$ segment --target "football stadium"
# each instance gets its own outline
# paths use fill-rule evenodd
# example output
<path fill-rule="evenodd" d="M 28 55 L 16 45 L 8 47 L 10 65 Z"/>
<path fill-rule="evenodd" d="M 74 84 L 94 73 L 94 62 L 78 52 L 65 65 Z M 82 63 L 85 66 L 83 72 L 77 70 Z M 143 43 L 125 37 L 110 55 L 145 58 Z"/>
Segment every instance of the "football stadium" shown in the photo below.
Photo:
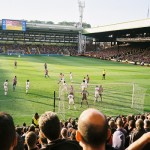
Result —
<path fill-rule="evenodd" d="M 47 111 L 51 111 L 56 112 L 62 123 L 70 123 L 70 126 L 73 127 L 71 120 L 77 121 L 81 113 L 88 108 L 93 108 L 100 111 L 107 116 L 108 121 L 113 121 L 117 118 L 121 118 L 124 122 L 124 126 L 127 122 L 127 116 L 131 116 L 135 119 L 148 119 L 150 115 L 150 40 L 150 18 L 136 20 L 102 26 L 87 28 L 83 28 L 82 24 L 74 26 L 60 25 L 53 25 L 37 23 L 30 23 L 24 20 L 4 19 L 0 20 L 0 102 L 0 112 L 6 112 L 12 116 L 15 124 L 19 131 L 23 129 L 22 125 L 30 126 L 33 121 L 33 115 L 41 115 Z"/>

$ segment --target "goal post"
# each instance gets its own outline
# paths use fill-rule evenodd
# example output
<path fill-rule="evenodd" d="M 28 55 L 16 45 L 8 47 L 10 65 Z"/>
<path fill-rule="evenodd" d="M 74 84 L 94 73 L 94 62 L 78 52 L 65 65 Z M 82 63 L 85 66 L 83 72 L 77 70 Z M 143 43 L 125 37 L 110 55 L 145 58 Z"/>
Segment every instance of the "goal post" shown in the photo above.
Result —
<path fill-rule="evenodd" d="M 137 84 L 133 84 L 133 87 L 132 100 L 131 108 L 136 110 L 141 113 L 145 112 L 144 111 L 144 102 L 146 91 L 146 89 L 142 87 L 141 87 Z"/>

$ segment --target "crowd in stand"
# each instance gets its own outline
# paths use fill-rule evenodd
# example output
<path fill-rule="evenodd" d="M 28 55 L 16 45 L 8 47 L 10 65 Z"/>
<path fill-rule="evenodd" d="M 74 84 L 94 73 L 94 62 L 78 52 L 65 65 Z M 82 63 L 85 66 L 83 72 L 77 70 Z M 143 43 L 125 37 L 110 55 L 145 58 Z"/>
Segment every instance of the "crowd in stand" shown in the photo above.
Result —
<path fill-rule="evenodd" d="M 121 45 L 121 47 L 120 45 L 118 49 L 118 46 L 115 46 L 104 49 L 101 49 L 97 51 L 92 51 L 85 53 L 85 56 L 93 57 L 106 60 L 110 60 L 115 59 L 119 61 L 124 61 L 129 62 L 129 61 L 133 62 L 137 62 L 141 64 L 142 63 L 150 64 L 150 46 L 133 45 Z"/>
<path fill-rule="evenodd" d="M 85 52 L 84 56 L 92 57 L 101 59 L 106 60 L 114 60 L 122 62 L 123 61 L 128 62 L 132 62 L 135 64 L 139 64 L 143 65 L 145 64 L 149 65 L 150 63 L 150 46 L 146 45 L 120 45 L 119 48 L 116 46 L 109 47 L 105 49 L 103 49 L 98 47 L 97 50 L 98 51 L 89 51 Z M 73 55 L 73 56 L 77 55 L 78 51 L 78 47 L 77 46 L 69 45 L 41 45 L 35 44 L 37 45 L 19 44 L 0 44 L 0 53 L 7 53 L 12 54 L 12 53 L 31 54 L 35 54 L 33 55 L 42 54 L 52 54 Z M 92 47 L 89 45 L 85 48 L 88 49 Z"/>
<path fill-rule="evenodd" d="M 32 123 L 29 127 L 24 123 L 22 127 L 14 126 L 13 119 L 9 114 L 0 111 L 0 149 L 7 150 L 36 150 L 40 149 L 51 150 L 109 150 L 150 150 L 150 113 L 139 115 L 134 115 L 111 117 L 107 117 L 98 110 L 90 108 L 81 113 L 80 117 L 75 119 L 70 118 L 64 122 L 60 121 L 56 113 L 50 111 L 46 112 L 40 116 L 36 113 L 32 119 Z"/>
<path fill-rule="evenodd" d="M 55 54 L 72 55 L 76 55 L 77 53 L 77 48 L 78 50 L 77 46 L 71 45 L 43 45 L 45 44 L 41 45 L 35 44 L 36 45 L 22 44 L 0 44 L 0 53 L 13 53 L 17 52 L 23 54 Z"/>

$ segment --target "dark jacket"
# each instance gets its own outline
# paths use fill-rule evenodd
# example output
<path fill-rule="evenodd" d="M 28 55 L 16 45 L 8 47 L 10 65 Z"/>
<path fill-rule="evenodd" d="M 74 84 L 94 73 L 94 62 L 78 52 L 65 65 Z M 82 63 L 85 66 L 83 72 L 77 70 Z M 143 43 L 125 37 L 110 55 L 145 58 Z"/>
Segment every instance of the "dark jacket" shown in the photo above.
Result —
<path fill-rule="evenodd" d="M 82 150 L 82 148 L 77 141 L 73 141 L 64 139 L 58 139 L 58 140 L 50 142 L 46 147 L 46 148 L 41 149 L 43 150 Z"/>

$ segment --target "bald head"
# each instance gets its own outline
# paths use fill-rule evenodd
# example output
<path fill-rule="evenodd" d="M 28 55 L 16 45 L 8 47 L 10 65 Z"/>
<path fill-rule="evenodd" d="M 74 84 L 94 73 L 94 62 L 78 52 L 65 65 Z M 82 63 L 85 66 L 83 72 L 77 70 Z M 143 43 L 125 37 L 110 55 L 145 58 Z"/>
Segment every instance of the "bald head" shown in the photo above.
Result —
<path fill-rule="evenodd" d="M 108 127 L 106 117 L 99 111 L 95 109 L 91 109 L 91 108 L 82 112 L 82 113 L 79 118 L 78 125 L 78 129 L 81 134 L 83 141 L 88 144 L 94 147 L 98 147 L 99 146 L 106 141 L 107 137 L 107 133 Z"/>
<path fill-rule="evenodd" d="M 79 121 L 78 122 L 80 127 L 80 123 L 82 125 L 84 123 L 93 124 L 94 125 L 103 126 L 105 121 L 106 121 L 106 119 L 104 115 L 99 111 L 95 109 L 91 108 L 88 109 L 82 112 L 79 118 Z"/>

